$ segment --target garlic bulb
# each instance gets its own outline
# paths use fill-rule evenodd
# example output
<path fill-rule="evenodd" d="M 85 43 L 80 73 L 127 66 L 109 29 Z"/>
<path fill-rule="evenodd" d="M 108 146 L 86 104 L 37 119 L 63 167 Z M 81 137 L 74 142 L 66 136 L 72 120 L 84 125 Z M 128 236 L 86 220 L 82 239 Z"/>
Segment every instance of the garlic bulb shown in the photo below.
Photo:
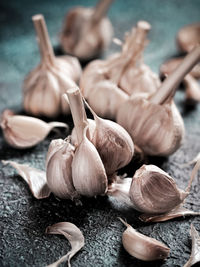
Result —
<path fill-rule="evenodd" d="M 47 184 L 51 191 L 57 196 L 61 198 L 67 199 L 71 199 L 78 198 L 78 194 L 75 189 L 72 180 L 72 170 L 71 166 L 74 155 L 75 147 L 70 144 L 69 140 L 67 141 L 60 139 L 56 139 L 51 142 L 49 148 L 47 155 L 46 166 Z"/>
<path fill-rule="evenodd" d="M 183 82 L 186 88 L 185 94 L 185 98 L 187 102 L 187 104 L 191 105 L 195 105 L 196 103 L 200 102 L 200 86 L 198 82 L 190 75 L 189 74 L 184 78 Z"/>
<path fill-rule="evenodd" d="M 131 226 L 120 218 L 121 222 L 128 228 L 123 232 L 122 237 L 122 242 L 125 249 L 129 254 L 137 258 L 138 259 L 145 261 L 151 261 L 168 258 L 170 251 L 170 250 L 167 246 L 153 238 L 149 237 L 146 236 L 138 232 Z"/>
<path fill-rule="evenodd" d="M 76 7 L 70 10 L 67 15 L 64 23 L 64 27 L 60 37 L 61 44 L 65 52 L 69 53 L 83 60 L 88 60 L 95 57 L 103 51 L 110 44 L 113 33 L 112 25 L 108 18 L 104 17 L 109 7 L 113 0 L 100 0 L 95 8 Z"/>
<path fill-rule="evenodd" d="M 136 28 L 133 28 L 131 33 L 126 35 L 125 41 L 122 47 L 121 53 L 116 54 L 106 60 L 97 60 L 90 63 L 85 69 L 80 81 L 80 87 L 88 102 L 97 114 L 104 117 L 115 119 L 117 111 L 121 105 L 127 101 L 130 95 L 134 95 L 142 93 L 146 96 L 154 95 L 160 85 L 160 81 L 157 75 L 151 71 L 149 67 L 144 64 L 142 59 L 142 55 L 146 42 L 146 35 L 150 28 L 149 22 L 139 21 Z"/>
<path fill-rule="evenodd" d="M 103 119 L 97 116 L 90 106 L 86 103 L 93 115 L 95 120 L 96 126 L 95 130 L 92 137 L 91 141 L 95 146 L 101 158 L 108 176 L 112 176 L 117 170 L 127 165 L 131 160 L 133 156 L 134 152 L 134 146 L 133 142 L 131 138 L 125 129 L 116 123 L 112 121 Z"/>
<path fill-rule="evenodd" d="M 178 33 L 176 38 L 177 40 L 177 44 L 181 51 L 188 52 L 190 52 L 195 46 L 199 45 L 200 41 L 200 22 L 199 22 L 188 25 L 187 25 L 180 29 Z"/>
<path fill-rule="evenodd" d="M 124 102 L 120 107 L 117 114 L 117 122 L 121 125 L 128 131 L 135 143 L 145 154 L 167 156 L 175 152 L 181 145 L 184 135 L 184 126 L 183 121 L 172 99 L 175 93 L 176 88 L 180 82 L 184 77 L 200 59 L 200 47 L 198 47 L 189 53 L 178 67 L 163 83 L 157 93 L 147 99 L 141 96 L 133 97 Z"/>
<path fill-rule="evenodd" d="M 10 110 L 5 110 L 1 115 L 1 120 L 0 125 L 3 131 L 4 137 L 7 143 L 13 147 L 20 149 L 23 149 L 35 146 L 39 143 L 44 140 L 51 130 L 55 127 L 63 127 L 68 128 L 67 124 L 59 122 L 53 122 L 47 123 L 37 118 L 20 115 L 14 115 L 14 113 Z"/>
<path fill-rule="evenodd" d="M 25 79 L 23 87 L 24 101 L 24 107 L 25 111 L 31 114 L 38 116 L 56 117 L 62 112 L 69 113 L 69 105 L 61 100 L 62 94 L 69 88 L 75 86 L 79 79 L 81 72 L 81 68 L 79 63 L 77 59 L 73 57 L 67 56 L 63 57 L 55 57 L 49 38 L 43 15 L 36 15 L 32 18 L 36 30 L 41 57 L 41 62 L 35 69 L 31 71 Z"/>

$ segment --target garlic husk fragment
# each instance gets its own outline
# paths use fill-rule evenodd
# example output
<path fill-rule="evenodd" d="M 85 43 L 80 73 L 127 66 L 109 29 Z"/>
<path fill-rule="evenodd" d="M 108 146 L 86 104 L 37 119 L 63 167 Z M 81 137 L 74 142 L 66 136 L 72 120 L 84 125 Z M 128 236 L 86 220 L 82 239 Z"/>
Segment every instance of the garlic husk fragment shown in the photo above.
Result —
<path fill-rule="evenodd" d="M 188 261 L 183 267 L 190 267 L 197 263 L 200 263 L 200 236 L 196 229 L 195 228 L 193 224 L 191 224 L 191 227 L 190 234 L 192 238 L 192 250 L 190 258 Z"/>
<path fill-rule="evenodd" d="M 69 53 L 83 60 L 88 60 L 95 57 L 99 54 L 106 48 L 107 48 L 111 41 L 113 33 L 113 29 L 111 23 L 108 18 L 104 17 L 109 7 L 113 0 L 100 0 L 95 8 L 76 7 L 70 10 L 67 15 L 64 22 L 64 26 L 61 34 L 60 41 L 63 48 L 65 52 Z"/>
<path fill-rule="evenodd" d="M 146 236 L 136 231 L 135 229 L 120 218 L 121 222 L 128 228 L 123 232 L 122 238 L 122 242 L 125 249 L 129 254 L 141 260 L 146 261 L 151 261 L 163 259 L 167 258 L 169 256 L 170 250 L 167 246 L 153 238 L 149 237 Z"/>
<path fill-rule="evenodd" d="M 24 164 L 20 164 L 16 162 L 7 160 L 2 160 L 2 163 L 5 165 L 9 164 L 14 168 L 15 168 L 19 175 L 25 180 L 29 187 L 34 197 L 38 199 L 48 198 L 51 192 L 47 184 L 46 175 L 46 173 L 45 172 L 29 166 Z"/>
<path fill-rule="evenodd" d="M 72 164 L 72 175 L 73 183 L 75 188 L 78 193 L 84 196 L 91 197 L 105 194 L 107 190 L 107 178 L 105 169 L 101 159 L 94 145 L 90 142 L 86 136 L 87 126 L 86 126 L 83 137 L 82 141 L 77 148 L 75 152 Z"/>
<path fill-rule="evenodd" d="M 112 176 L 117 170 L 127 165 L 131 160 L 133 156 L 134 152 L 134 145 L 132 140 L 130 136 L 126 130 L 118 124 L 112 121 L 100 118 L 96 114 L 87 103 L 86 103 L 93 115 L 96 123 L 96 127 L 91 141 L 95 146 L 101 158 L 108 176 Z"/>
<path fill-rule="evenodd" d="M 1 121 L 0 125 L 3 131 L 4 137 L 8 144 L 15 148 L 22 149 L 24 149 L 32 147 L 43 141 L 52 129 L 56 127 L 61 127 L 68 128 L 67 124 L 59 122 L 53 122 L 47 123 L 39 119 L 32 117 L 20 115 L 16 115 L 10 110 L 6 110 L 2 113 L 1 117 Z"/>
<path fill-rule="evenodd" d="M 77 59 L 69 56 L 55 57 L 49 38 L 43 15 L 36 15 L 32 17 L 36 31 L 41 57 L 41 61 L 39 65 L 33 70 L 27 76 L 24 81 L 23 89 L 24 99 L 24 109 L 29 113 L 38 116 L 44 116 L 52 118 L 58 116 L 61 112 L 65 113 L 69 113 L 69 105 L 63 102 L 61 98 L 62 94 L 69 88 L 76 86 L 76 82 L 78 82 L 81 72 L 81 68 L 79 63 Z"/>
<path fill-rule="evenodd" d="M 198 22 L 191 24 L 187 25 L 180 29 L 176 36 L 177 44 L 181 51 L 188 52 L 190 52 L 195 46 L 199 45 L 200 41 L 200 22 Z"/>
<path fill-rule="evenodd" d="M 56 267 L 61 263 L 65 261 L 67 261 L 69 267 L 71 266 L 70 261 L 73 256 L 85 245 L 85 240 L 83 235 L 79 228 L 75 225 L 69 222 L 60 222 L 46 228 L 46 233 L 49 234 L 53 234 L 64 235 L 66 239 L 70 242 L 72 248 L 71 249 L 69 252 L 57 261 L 47 266 L 52 267 Z"/>
<path fill-rule="evenodd" d="M 194 79 L 191 75 L 187 75 L 184 79 L 183 82 L 186 88 L 185 95 L 185 97 L 187 104 L 191 105 L 195 105 L 196 103 L 200 102 L 200 86 L 196 79 Z"/>
<path fill-rule="evenodd" d="M 136 210 L 146 213 L 155 214 L 161 214 L 167 212 L 171 210 L 175 207 L 182 203 L 189 193 L 183 191 L 178 188 L 174 180 L 165 172 L 156 166 L 154 165 L 144 165 L 139 169 L 137 170 L 133 178 L 129 193 L 130 194 L 130 198 Z"/>
<path fill-rule="evenodd" d="M 47 184 L 51 191 L 57 196 L 64 199 L 69 199 L 73 200 L 79 197 L 74 187 L 72 179 L 72 170 L 71 166 L 74 154 L 75 148 L 74 146 L 70 144 L 69 140 L 66 141 L 61 139 L 56 139 L 51 142 L 49 148 L 47 155 L 46 166 Z"/>

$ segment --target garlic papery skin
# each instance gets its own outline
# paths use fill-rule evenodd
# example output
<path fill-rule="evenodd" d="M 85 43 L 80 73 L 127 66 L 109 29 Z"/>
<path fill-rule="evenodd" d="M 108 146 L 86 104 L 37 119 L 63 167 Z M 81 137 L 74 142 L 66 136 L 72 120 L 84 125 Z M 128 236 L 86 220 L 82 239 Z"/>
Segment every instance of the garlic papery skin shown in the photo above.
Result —
<path fill-rule="evenodd" d="M 164 259 L 168 257 L 170 252 L 170 248 L 169 248 L 161 242 L 156 240 L 156 239 L 149 237 L 146 236 L 136 231 L 135 229 L 120 218 L 121 222 L 128 228 L 123 232 L 122 237 L 122 242 L 125 249 L 128 253 L 138 259 L 145 261 L 152 261 L 157 260 Z"/>
<path fill-rule="evenodd" d="M 133 178 L 129 193 L 132 203 L 135 209 L 144 213 L 155 214 L 159 214 L 167 212 L 171 210 L 175 207 L 182 203 L 184 199 L 188 196 L 189 193 L 178 189 L 178 188 L 174 180 L 165 172 L 156 166 L 154 165 L 144 165 L 139 169 L 137 170 Z"/>
<path fill-rule="evenodd" d="M 39 65 L 33 70 L 28 74 L 24 81 L 23 87 L 24 107 L 25 111 L 36 116 L 44 116 L 52 118 L 58 116 L 62 112 L 66 114 L 70 112 L 68 103 L 63 104 L 61 97 L 64 92 L 69 88 L 76 86 L 76 82 L 78 82 L 81 72 L 81 68 L 79 63 L 77 59 L 69 56 L 61 57 L 55 57 L 50 41 L 43 15 L 36 15 L 32 17 L 36 31 L 41 57 L 41 61 Z"/>
<path fill-rule="evenodd" d="M 61 127 L 68 128 L 67 124 L 59 122 L 53 122 L 47 123 L 39 119 L 32 117 L 20 115 L 16 115 L 10 110 L 5 110 L 1 115 L 1 120 L 0 125 L 3 131 L 4 137 L 7 143 L 13 147 L 16 148 L 20 149 L 24 149 L 32 147 L 43 141 L 49 133 L 54 127 Z"/>
<path fill-rule="evenodd" d="M 96 114 L 87 103 L 86 103 L 93 115 L 96 123 L 96 127 L 91 141 L 95 146 L 101 158 L 108 176 L 112 176 L 117 170 L 127 165 L 131 160 L 133 156 L 134 152 L 134 145 L 132 140 L 130 136 L 126 130 L 118 124 L 112 121 L 100 118 Z"/>
<path fill-rule="evenodd" d="M 69 140 L 66 141 L 61 139 L 56 139 L 51 142 L 49 148 L 47 155 L 46 166 L 47 184 L 51 191 L 52 192 L 57 196 L 63 199 L 69 199 L 73 200 L 79 197 L 79 196 L 74 187 L 72 179 L 72 167 L 71 167 L 74 154 L 75 148 L 74 146 L 70 144 Z"/>
<path fill-rule="evenodd" d="M 64 51 L 77 57 L 82 60 L 88 60 L 93 58 L 100 54 L 105 48 L 107 48 L 111 41 L 113 33 L 113 29 L 111 23 L 108 18 L 104 17 L 109 7 L 113 0 L 100 0 L 95 8 L 75 7 L 69 11 L 64 22 L 64 26 L 61 34 L 60 41 Z"/>
<path fill-rule="evenodd" d="M 105 194 L 107 190 L 107 178 L 105 169 L 101 159 L 94 145 L 90 142 L 86 136 L 87 127 L 86 126 L 84 133 L 82 141 L 77 148 L 75 152 L 72 164 L 72 175 L 73 183 L 77 192 L 83 196 L 92 197 Z"/>

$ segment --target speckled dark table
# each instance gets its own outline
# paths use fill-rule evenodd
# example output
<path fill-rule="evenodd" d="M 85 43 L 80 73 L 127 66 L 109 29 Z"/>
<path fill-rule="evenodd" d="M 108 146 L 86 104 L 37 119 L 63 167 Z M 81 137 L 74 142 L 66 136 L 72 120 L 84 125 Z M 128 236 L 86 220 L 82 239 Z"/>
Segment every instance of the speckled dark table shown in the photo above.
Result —
<path fill-rule="evenodd" d="M 191 245 L 189 234 L 189 227 L 192 222 L 200 232 L 200 217 L 191 217 L 178 219 L 162 223 L 143 224 L 138 219 L 138 213 L 133 210 L 127 209 L 106 197 L 98 197 L 94 199 L 82 199 L 83 205 L 77 207 L 70 201 L 61 201 L 52 195 L 46 200 L 37 200 L 32 197 L 27 185 L 15 172 L 11 167 L 4 167 L 0 162 L 0 266 L 44 266 L 53 262 L 64 254 L 71 248 L 65 237 L 45 234 L 45 228 L 49 225 L 62 221 L 68 221 L 76 224 L 82 230 L 86 240 L 86 245 L 72 260 L 72 266 L 114 266 L 122 267 L 127 266 L 171 266 L 183 266 L 189 257 Z M 52 1 L 22 1 L 4 1 L 0 5 L 0 111 L 8 107 L 18 112 L 23 112 L 21 105 L 22 98 L 21 93 L 21 87 L 24 75 L 38 63 L 39 55 L 32 24 L 30 19 L 33 14 L 44 13 L 55 52 L 59 52 L 58 37 L 64 15 L 70 6 L 79 4 L 86 5 L 93 4 L 93 1 L 66 1 L 62 0 Z M 161 62 L 177 53 L 175 42 L 175 35 L 179 28 L 185 24 L 200 20 L 200 0 L 192 0 L 164 1 L 158 0 L 129 0 L 124 1 L 116 0 L 109 13 L 114 26 L 116 37 L 122 38 L 123 32 L 128 30 L 140 19 L 144 19 L 152 23 L 152 29 L 149 35 L 150 43 L 145 52 L 145 60 L 156 73 Z M 190 110 L 186 109 L 184 103 L 184 95 L 182 91 L 178 91 L 175 98 L 184 119 L 186 130 L 185 142 L 178 151 L 167 159 L 150 158 L 148 162 L 155 163 L 171 174 L 182 189 L 186 186 L 192 167 L 183 168 L 179 165 L 195 157 L 200 150 L 200 105 L 194 109 Z M 132 225 L 141 232 L 162 241 L 171 248 L 171 255 L 166 261 L 147 263 L 137 260 L 127 254 L 121 245 L 121 234 L 125 228 L 116 217 L 122 216 Z M 21 151 L 10 148 L 3 140 L 0 132 L 0 159 L 10 159 L 28 163 L 33 166 L 43 169 L 46 153 L 50 140 L 59 137 L 55 134 L 51 134 L 44 142 L 32 149 Z M 197 178 L 193 184 L 192 191 L 186 202 L 186 207 L 196 210 L 200 210 L 200 188 L 199 181 Z M 139 164 L 134 160 L 125 171 L 131 176 Z M 107 55 L 119 49 L 116 45 L 112 45 L 106 53 Z M 66 120 L 72 125 L 70 116 L 60 120 Z"/>

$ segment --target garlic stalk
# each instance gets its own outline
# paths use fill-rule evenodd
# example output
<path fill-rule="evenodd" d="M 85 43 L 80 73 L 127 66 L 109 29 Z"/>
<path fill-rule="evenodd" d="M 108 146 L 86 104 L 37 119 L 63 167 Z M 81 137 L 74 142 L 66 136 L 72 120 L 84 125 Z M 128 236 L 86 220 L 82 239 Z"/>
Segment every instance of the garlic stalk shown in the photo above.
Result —
<path fill-rule="evenodd" d="M 70 143 L 68 139 L 67 141 L 60 139 L 56 139 L 51 142 L 49 148 L 47 155 L 46 166 L 47 184 L 51 191 L 57 196 L 61 198 L 74 200 L 75 199 L 79 197 L 74 187 L 72 179 L 72 168 L 71 166 L 74 155 L 75 148 Z"/>
<path fill-rule="evenodd" d="M 51 192 L 47 184 L 46 178 L 46 174 L 45 172 L 29 166 L 24 164 L 20 164 L 16 162 L 12 161 L 2 160 L 2 163 L 5 165 L 9 164 L 14 168 L 15 168 L 20 176 L 25 180 L 29 187 L 34 197 L 38 199 L 48 198 Z"/>
<path fill-rule="evenodd" d="M 85 240 L 83 235 L 79 228 L 75 225 L 69 222 L 60 222 L 46 228 L 46 233 L 49 234 L 53 234 L 64 235 L 66 239 L 70 242 L 72 249 L 65 255 L 57 261 L 47 266 L 52 267 L 56 267 L 61 263 L 65 261 L 67 261 L 68 265 L 68 267 L 71 267 L 70 261 L 73 256 L 85 245 Z"/>
<path fill-rule="evenodd" d="M 141 96 L 133 97 L 123 103 L 120 107 L 117 114 L 117 122 L 125 128 L 129 133 L 137 146 L 147 155 L 167 156 L 175 152 L 179 148 L 182 143 L 184 135 L 184 126 L 182 118 L 173 102 L 173 98 L 176 88 L 184 77 L 200 59 L 200 47 L 198 47 L 189 53 L 178 67 L 162 84 L 156 94 L 147 99 Z M 130 118 L 129 114 L 132 114 Z"/>
<path fill-rule="evenodd" d="M 32 117 L 20 115 L 16 115 L 10 110 L 6 110 L 2 113 L 1 118 L 1 120 L 0 125 L 3 131 L 4 137 L 7 143 L 13 147 L 20 149 L 24 149 L 27 148 L 32 147 L 43 141 L 52 129 L 56 127 L 61 127 L 68 128 L 67 124 L 59 122 L 53 122 L 47 123 L 39 119 Z"/>
<path fill-rule="evenodd" d="M 69 11 L 64 22 L 64 26 L 61 35 L 60 41 L 64 51 L 77 57 L 83 60 L 88 60 L 95 57 L 103 51 L 110 44 L 112 37 L 113 33 L 113 29 L 110 21 L 105 15 L 109 7 L 113 0 L 100 0 L 95 8 L 75 7 Z"/>
<path fill-rule="evenodd" d="M 33 70 L 27 76 L 24 81 L 23 89 L 24 99 L 24 108 L 27 112 L 37 116 L 46 116 L 51 118 L 58 116 L 62 112 L 69 113 L 69 105 L 64 102 L 63 104 L 61 97 L 64 92 L 69 88 L 75 86 L 79 79 L 81 72 L 81 68 L 79 63 L 77 59 L 73 57 L 68 56 L 62 57 L 55 57 L 50 41 L 44 18 L 42 15 L 36 15 L 32 17 L 35 28 L 38 40 L 39 47 L 41 56 L 41 61 L 39 65 Z"/>
<path fill-rule="evenodd" d="M 192 238 L 192 250 L 191 255 L 188 261 L 183 267 L 190 267 L 198 263 L 200 263 L 200 236 L 199 234 L 195 228 L 193 224 L 191 224 L 191 227 L 190 234 Z"/>
<path fill-rule="evenodd" d="M 123 220 L 119 218 L 121 221 L 127 228 L 123 233 L 122 238 L 122 242 L 125 249 L 130 255 L 135 257 L 138 259 L 145 261 L 151 261 L 168 258 L 170 251 L 171 250 L 167 246 L 153 238 L 149 237 L 146 236 L 138 232 L 131 226 Z"/>

